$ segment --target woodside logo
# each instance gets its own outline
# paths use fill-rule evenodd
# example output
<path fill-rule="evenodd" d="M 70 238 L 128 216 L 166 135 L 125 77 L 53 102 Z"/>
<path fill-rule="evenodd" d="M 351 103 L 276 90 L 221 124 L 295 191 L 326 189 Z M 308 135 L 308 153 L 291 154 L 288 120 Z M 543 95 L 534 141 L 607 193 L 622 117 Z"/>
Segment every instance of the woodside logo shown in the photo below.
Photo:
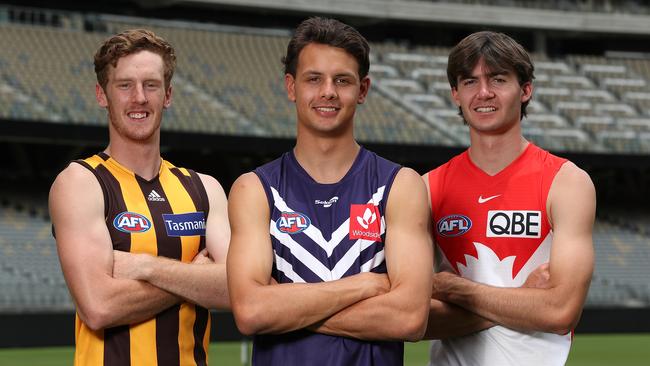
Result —
<path fill-rule="evenodd" d="M 350 220 L 349 239 L 362 239 L 380 242 L 382 241 L 381 234 L 381 217 L 378 207 L 373 204 L 352 204 L 350 207 Z"/>

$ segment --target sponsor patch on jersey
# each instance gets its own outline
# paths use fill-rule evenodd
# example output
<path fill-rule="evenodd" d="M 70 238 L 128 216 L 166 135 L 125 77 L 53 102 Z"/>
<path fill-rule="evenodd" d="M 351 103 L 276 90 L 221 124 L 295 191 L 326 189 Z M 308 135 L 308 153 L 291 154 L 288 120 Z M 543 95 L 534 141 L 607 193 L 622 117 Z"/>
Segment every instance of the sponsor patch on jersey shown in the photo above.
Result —
<path fill-rule="evenodd" d="M 446 237 L 456 237 L 464 234 L 470 230 L 472 226 L 472 222 L 470 218 L 464 215 L 457 214 L 453 214 L 442 218 L 437 222 L 437 230 L 440 235 Z"/>
<path fill-rule="evenodd" d="M 541 238 L 541 211 L 509 210 L 494 210 L 488 212 L 486 234 L 487 237 L 502 237 L 525 238 Z"/>
<path fill-rule="evenodd" d="M 145 216 L 141 214 L 133 212 L 126 211 L 120 213 L 114 218 L 113 222 L 113 226 L 118 230 L 128 233 L 139 233 L 148 231 L 151 227 L 151 223 L 149 219 Z"/>
<path fill-rule="evenodd" d="M 191 213 L 173 214 L 162 214 L 167 235 L 171 237 L 194 236 L 200 235 L 201 236 L 205 236 L 205 224 L 206 224 L 204 212 L 189 212 Z"/>
<path fill-rule="evenodd" d="M 307 215 L 297 212 L 282 212 L 280 216 L 276 222 L 276 226 L 278 230 L 284 233 L 291 234 L 296 234 L 301 232 L 310 227 L 311 221 Z"/>
<path fill-rule="evenodd" d="M 350 207 L 350 218 L 349 239 L 362 239 L 380 242 L 382 241 L 381 234 L 381 217 L 378 207 L 371 203 L 369 204 L 352 204 Z"/>

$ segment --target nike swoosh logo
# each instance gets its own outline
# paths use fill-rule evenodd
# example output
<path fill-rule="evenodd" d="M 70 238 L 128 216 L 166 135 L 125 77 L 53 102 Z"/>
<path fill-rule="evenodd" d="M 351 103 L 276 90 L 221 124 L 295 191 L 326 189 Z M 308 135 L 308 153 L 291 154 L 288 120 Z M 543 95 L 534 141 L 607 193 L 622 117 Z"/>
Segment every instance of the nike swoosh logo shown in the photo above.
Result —
<path fill-rule="evenodd" d="M 479 204 L 481 204 L 491 200 L 500 196 L 502 195 L 500 194 L 498 195 L 496 195 L 484 198 L 481 196 L 479 196 L 478 201 Z"/>

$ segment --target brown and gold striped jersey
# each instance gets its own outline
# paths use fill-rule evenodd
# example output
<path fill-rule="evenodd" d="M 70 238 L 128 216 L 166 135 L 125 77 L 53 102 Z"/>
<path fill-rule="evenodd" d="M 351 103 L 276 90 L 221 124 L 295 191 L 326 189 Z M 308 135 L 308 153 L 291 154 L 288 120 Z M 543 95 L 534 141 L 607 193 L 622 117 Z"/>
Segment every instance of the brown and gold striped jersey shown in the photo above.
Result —
<path fill-rule="evenodd" d="M 134 253 L 144 253 L 190 262 L 198 252 L 205 247 L 205 225 L 209 208 L 206 191 L 198 175 L 192 170 L 176 167 L 163 159 L 158 176 L 150 180 L 143 179 L 121 165 L 105 153 L 100 153 L 87 159 L 76 161 L 93 172 L 101 185 L 104 196 L 106 224 L 109 230 L 114 249 Z M 183 302 L 160 313 L 150 320 L 140 323 L 93 331 L 84 324 L 77 313 L 75 331 L 76 345 L 75 365 L 135 366 L 206 365 L 210 326 L 210 316 L 207 309 L 187 302 Z"/>

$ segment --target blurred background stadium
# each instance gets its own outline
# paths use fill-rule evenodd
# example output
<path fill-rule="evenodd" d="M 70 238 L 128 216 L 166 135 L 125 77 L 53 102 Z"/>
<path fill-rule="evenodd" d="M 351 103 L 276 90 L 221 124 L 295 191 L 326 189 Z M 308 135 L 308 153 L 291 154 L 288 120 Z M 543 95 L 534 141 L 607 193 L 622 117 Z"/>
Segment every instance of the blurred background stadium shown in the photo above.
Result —
<path fill-rule="evenodd" d="M 371 41 L 371 94 L 358 113 L 355 132 L 359 141 L 378 153 L 424 173 L 449 159 L 468 145 L 468 134 L 451 102 L 445 71 L 449 49 L 470 32 L 487 29 L 507 32 L 532 52 L 536 70 L 534 97 L 523 125 L 525 137 L 588 170 L 597 188 L 598 208 L 594 237 L 596 267 L 585 310 L 576 334 L 589 333 L 650 333 L 650 51 L 650 3 L 643 0 L 438 0 L 272 0 L 117 0 L 79 3 L 74 1 L 0 1 L 0 325 L 0 348 L 71 345 L 73 341 L 72 304 L 60 269 L 47 208 L 48 189 L 55 176 L 71 160 L 85 157 L 103 149 L 107 141 L 106 112 L 95 104 L 92 56 L 101 41 L 114 32 L 144 26 L 167 38 L 177 49 L 178 67 L 174 79 L 173 105 L 163 119 L 162 151 L 166 160 L 216 176 L 227 190 L 236 177 L 292 148 L 295 131 L 294 112 L 284 93 L 281 60 L 292 28 L 309 15 L 333 16 L 358 28 Z M 213 340 L 236 340 L 240 338 L 228 313 L 215 313 Z"/>

